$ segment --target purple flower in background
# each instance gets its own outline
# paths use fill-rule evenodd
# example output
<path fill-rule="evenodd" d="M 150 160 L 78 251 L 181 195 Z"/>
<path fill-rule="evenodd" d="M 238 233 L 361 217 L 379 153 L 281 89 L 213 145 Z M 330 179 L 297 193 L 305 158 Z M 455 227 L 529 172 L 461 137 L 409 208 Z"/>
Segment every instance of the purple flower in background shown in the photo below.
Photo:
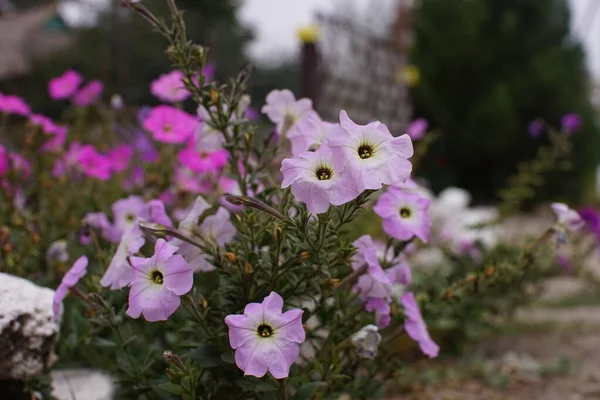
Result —
<path fill-rule="evenodd" d="M 53 100 L 58 100 L 70 98 L 77 90 L 81 84 L 83 80 L 82 76 L 74 70 L 66 70 L 64 74 L 58 77 L 51 79 L 49 82 L 48 88 L 50 96 Z"/>
<path fill-rule="evenodd" d="M 537 138 L 543 133 L 544 127 L 543 123 L 540 119 L 536 119 L 532 121 L 531 121 L 529 125 L 528 126 L 528 131 L 529 135 L 533 138 Z"/>
<path fill-rule="evenodd" d="M 261 378 L 269 371 L 275 379 L 282 379 L 287 377 L 291 366 L 300 354 L 299 344 L 304 342 L 306 336 L 302 323 L 303 310 L 293 309 L 282 313 L 284 302 L 280 295 L 272 291 L 261 303 L 249 303 L 244 310 L 244 314 L 233 314 L 226 317 L 225 322 L 229 328 L 229 339 L 231 347 L 235 350 L 235 361 L 237 366 L 244 371 L 244 375 L 249 375 Z"/>
<path fill-rule="evenodd" d="M 171 245 L 161 238 L 156 241 L 154 255 L 150 258 L 130 257 L 132 272 L 131 288 L 129 294 L 129 306 L 126 312 L 129 317 L 136 318 L 143 314 L 144 318 L 150 322 L 167 320 L 179 307 L 181 303 L 180 297 L 190 291 L 193 285 L 193 270 L 185 261 L 181 255 L 174 255 L 178 248 Z"/>
<path fill-rule="evenodd" d="M 142 162 L 147 163 L 153 163 L 158 160 L 159 154 L 156 148 L 153 143 L 143 131 L 139 131 L 135 136 L 133 146 L 138 154 Z"/>
<path fill-rule="evenodd" d="M 375 213 L 384 219 L 383 224 L 383 228 L 386 233 L 394 238 L 404 241 L 411 239 L 414 236 L 418 237 L 422 242 L 426 243 L 428 239 L 431 226 L 431 221 L 428 212 L 429 204 L 429 200 L 416 193 L 410 193 L 394 187 L 389 187 L 387 191 L 379 198 L 373 209 Z"/>
<path fill-rule="evenodd" d="M 60 307 L 63 300 L 66 296 L 69 290 L 77 284 L 77 282 L 87 273 L 88 260 L 86 256 L 82 256 L 76 260 L 71 268 L 64 276 L 53 297 L 53 307 L 54 321 L 60 316 Z"/>
<path fill-rule="evenodd" d="M 390 321 L 390 305 L 393 287 L 392 282 L 381 267 L 377 254 L 376 248 L 369 248 L 364 255 L 365 261 L 368 266 L 367 272 L 360 277 L 352 290 L 358 293 L 361 298 L 365 303 L 365 309 L 370 312 L 374 311 L 377 324 L 380 328 L 386 327 Z"/>
<path fill-rule="evenodd" d="M 561 121 L 561 126 L 562 130 L 568 134 L 572 134 L 577 132 L 581 129 L 582 123 L 581 117 L 577 114 L 572 112 L 573 113 L 568 113 L 562 116 Z"/>
<path fill-rule="evenodd" d="M 77 106 L 81 106 L 86 107 L 92 105 L 101 95 L 103 91 L 104 86 L 102 82 L 98 80 L 93 80 L 83 87 L 74 95 L 72 99 L 73 103 Z"/>
<path fill-rule="evenodd" d="M 262 107 L 261 112 L 266 115 L 271 121 L 277 125 L 276 129 L 279 134 L 284 136 L 293 129 L 297 122 L 308 112 L 312 109 L 312 100 L 305 98 L 296 100 L 294 94 L 288 89 L 282 90 L 274 90 L 269 93 L 266 98 L 266 104 Z"/>
<path fill-rule="evenodd" d="M 255 121 L 259 120 L 260 119 L 260 115 L 258 111 L 255 108 L 251 107 L 247 107 L 247 108 L 245 111 L 245 116 L 248 120 Z"/>
<path fill-rule="evenodd" d="M 579 210 L 578 213 L 586 225 L 588 230 L 593 234 L 596 240 L 600 242 L 600 213 L 595 208 L 591 206 L 587 206 Z"/>
<path fill-rule="evenodd" d="M 207 83 L 213 81 L 216 69 L 216 63 L 212 63 L 208 62 L 203 68 L 202 74 L 204 75 L 205 79 L 205 83 Z"/>
<path fill-rule="evenodd" d="M 131 172 L 127 178 L 123 182 L 123 188 L 126 190 L 131 191 L 137 188 L 143 187 L 145 180 L 145 173 L 143 168 L 139 166 L 136 166 L 132 168 Z"/>
<path fill-rule="evenodd" d="M 77 159 L 81 170 L 86 176 L 96 178 L 105 181 L 110 179 L 112 173 L 110 160 L 105 156 L 101 154 L 91 145 L 84 145 L 79 152 Z"/>
<path fill-rule="evenodd" d="M 185 101 L 190 96 L 190 92 L 185 87 L 183 81 L 184 77 L 184 73 L 178 70 L 174 70 L 169 73 L 161 75 L 160 77 L 151 83 L 151 93 L 156 97 L 162 101 L 172 103 Z"/>
<path fill-rule="evenodd" d="M 198 123 L 197 118 L 183 111 L 171 106 L 160 105 L 153 108 L 149 116 L 143 122 L 144 129 L 151 133 L 155 140 L 165 143 L 171 143 L 180 144 L 185 142 L 193 133 Z"/>
<path fill-rule="evenodd" d="M 123 234 L 116 252 L 111 261 L 108 268 L 102 278 L 100 284 L 105 287 L 109 287 L 113 290 L 117 290 L 129 285 L 132 278 L 132 271 L 127 259 L 137 253 L 144 244 L 145 240 L 141 230 L 137 224 L 136 224 Z"/>
<path fill-rule="evenodd" d="M 140 196 L 131 195 L 131 196 L 117 201 L 112 205 L 113 219 L 113 231 L 111 235 L 113 242 L 119 242 L 123 234 L 137 223 L 138 218 L 140 218 L 144 210 L 145 204 L 144 200 Z"/>
<path fill-rule="evenodd" d="M 144 121 L 150 114 L 152 110 L 152 107 L 146 106 L 142 106 L 138 111 L 137 115 L 137 119 L 139 124 L 142 124 Z"/>
<path fill-rule="evenodd" d="M 131 146 L 126 144 L 122 144 L 114 148 L 107 153 L 106 156 L 108 158 L 111 165 L 111 169 L 115 172 L 121 172 L 127 169 L 133 155 L 133 150 Z"/>
<path fill-rule="evenodd" d="M 407 133 L 410 138 L 414 141 L 420 140 L 424 136 L 427 131 L 429 124 L 427 120 L 423 118 L 420 118 L 413 121 L 408 125 L 406 134 Z"/>
<path fill-rule="evenodd" d="M 217 150 L 212 152 L 202 151 L 198 151 L 193 144 L 178 152 L 178 158 L 179 162 L 186 167 L 191 170 L 198 173 L 206 173 L 221 170 L 228 160 L 229 152 L 224 149 Z"/>
<path fill-rule="evenodd" d="M 556 228 L 559 231 L 572 231 L 574 232 L 579 230 L 585 226 L 585 223 L 580 215 L 576 211 L 569 208 L 566 204 L 560 203 L 552 203 L 551 207 L 557 217 L 557 221 Z"/>
<path fill-rule="evenodd" d="M 173 225 L 171 220 L 166 212 L 165 205 L 162 200 L 158 199 L 153 199 L 148 202 L 143 208 L 139 216 L 141 220 L 164 225 L 168 227 L 172 227 Z"/>
<path fill-rule="evenodd" d="M 8 156 L 8 152 L 6 150 L 4 146 L 0 145 L 0 177 L 6 175 L 10 169 L 10 164 Z"/>
<path fill-rule="evenodd" d="M 385 184 L 390 184 L 409 179 L 412 168 L 412 164 L 407 160 L 413 155 L 413 148 L 411 140 L 407 134 L 397 137 L 393 137 L 386 126 L 378 121 L 363 125 L 358 125 L 351 120 L 343 109 L 340 113 L 340 120 L 341 128 L 331 130 L 325 139 L 331 149 L 336 169 L 350 175 L 356 185 L 359 192 L 369 189 L 379 189 Z"/>
<path fill-rule="evenodd" d="M 21 97 L 13 95 L 4 95 L 0 94 L 0 113 L 13 114 L 24 116 L 28 116 L 31 112 L 31 110 L 29 106 Z"/>
<path fill-rule="evenodd" d="M 404 308 L 405 317 L 406 317 L 404 325 L 406 331 L 409 336 L 419 344 L 422 352 L 432 358 L 437 357 L 439 352 L 439 346 L 431 339 L 425 322 L 423 319 L 417 303 L 413 293 L 410 292 L 403 295 L 400 300 L 401 303 Z"/>
<path fill-rule="evenodd" d="M 297 157 L 284 159 L 281 168 L 283 179 L 281 187 L 286 189 L 289 185 L 293 194 L 296 199 L 305 203 L 308 211 L 315 214 L 325 213 L 329 208 L 330 203 L 334 205 L 344 204 L 356 198 L 360 193 L 356 188 L 350 175 L 343 173 L 341 167 L 334 167 L 336 161 L 331 149 L 324 143 L 316 152 L 305 152 Z"/>

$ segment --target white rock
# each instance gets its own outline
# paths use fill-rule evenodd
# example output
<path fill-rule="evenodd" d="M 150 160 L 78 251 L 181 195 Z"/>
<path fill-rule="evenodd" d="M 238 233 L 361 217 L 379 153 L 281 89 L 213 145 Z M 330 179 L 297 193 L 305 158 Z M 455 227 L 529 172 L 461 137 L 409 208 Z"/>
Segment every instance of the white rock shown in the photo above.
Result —
<path fill-rule="evenodd" d="M 59 400 L 112 400 L 114 393 L 114 381 L 110 376 L 100 371 L 85 369 L 67 369 L 54 371 L 51 374 L 53 390 L 51 394 Z"/>
<path fill-rule="evenodd" d="M 26 379 L 44 372 L 55 360 L 54 347 L 59 331 L 59 323 L 53 321 L 52 303 L 54 291 L 50 289 L 40 287 L 27 280 L 0 272 L 0 378 Z"/>

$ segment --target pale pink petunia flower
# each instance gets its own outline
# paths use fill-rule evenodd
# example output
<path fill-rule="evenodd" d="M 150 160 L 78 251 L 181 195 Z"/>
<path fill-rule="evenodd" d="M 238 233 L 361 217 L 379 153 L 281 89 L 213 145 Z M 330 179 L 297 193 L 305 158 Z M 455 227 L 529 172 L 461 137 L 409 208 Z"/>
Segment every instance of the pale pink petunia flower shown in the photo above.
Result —
<path fill-rule="evenodd" d="M 209 247 L 222 247 L 233 239 L 237 232 L 236 228 L 230 221 L 230 214 L 225 208 L 219 208 L 215 214 L 207 217 L 199 224 L 199 219 L 210 206 L 201 196 L 198 196 L 192 208 L 188 214 L 180 223 L 178 229 L 183 234 L 200 242 Z M 175 239 L 171 242 L 179 248 L 178 253 L 182 255 L 190 265 L 192 265 L 195 271 L 211 271 L 216 268 L 207 260 L 207 256 L 201 249 L 196 246 L 179 239 Z"/>
<path fill-rule="evenodd" d="M 117 290 L 127 286 L 131 283 L 132 275 L 132 270 L 127 259 L 139 251 L 145 242 L 141 229 L 137 223 L 123 234 L 118 247 L 110 263 L 108 268 L 101 279 L 100 284 L 105 287 L 110 287 L 111 290 Z"/>
<path fill-rule="evenodd" d="M 429 204 L 429 200 L 416 193 L 410 193 L 394 187 L 389 187 L 387 191 L 382 195 L 379 198 L 373 209 L 376 214 L 383 218 L 383 229 L 387 234 L 396 239 L 404 241 L 409 240 L 414 236 L 418 237 L 422 242 L 426 243 L 429 237 L 431 222 L 428 212 Z"/>
<path fill-rule="evenodd" d="M 146 130 L 151 133 L 155 140 L 166 143 L 184 143 L 195 130 L 198 123 L 196 117 L 188 114 L 174 107 L 163 105 L 152 108 L 148 117 L 143 121 L 143 125 Z"/>
<path fill-rule="evenodd" d="M 293 129 L 297 122 L 308 112 L 312 109 L 312 100 L 305 98 L 296 100 L 294 94 L 288 89 L 282 90 L 274 90 L 269 93 L 266 98 L 266 104 L 262 107 L 261 112 L 266 115 L 272 122 L 276 124 L 276 129 L 279 134 L 284 137 L 289 132 Z"/>
<path fill-rule="evenodd" d="M 109 159 L 105 156 L 101 154 L 91 145 L 85 145 L 79 152 L 77 158 L 81 171 L 87 176 L 99 179 L 105 181 L 110 179 L 111 175 L 111 164 Z"/>
<path fill-rule="evenodd" d="M 420 118 L 413 121 L 408 125 L 407 129 L 407 133 L 410 138 L 414 141 L 420 140 L 424 136 L 427 131 L 429 124 L 427 120 L 423 118 Z"/>
<path fill-rule="evenodd" d="M 49 82 L 48 88 L 49 92 L 51 98 L 55 100 L 67 99 L 74 95 L 77 90 L 81 84 L 83 80 L 82 76 L 75 71 L 71 70 L 67 70 L 63 75 L 52 79 Z"/>
<path fill-rule="evenodd" d="M 356 182 L 357 189 L 361 191 L 369 189 L 379 189 L 385 184 L 391 184 L 409 179 L 413 165 L 408 160 L 413 154 L 413 148 L 411 140 L 407 134 L 397 137 L 393 137 L 386 126 L 378 121 L 363 125 L 358 125 L 351 120 L 345 111 L 340 111 L 340 128 L 332 129 L 328 134 L 326 138 L 336 161 L 336 169 L 342 170 L 352 176 L 352 180 Z"/>
<path fill-rule="evenodd" d="M 72 100 L 74 105 L 79 106 L 86 107 L 91 105 L 97 100 L 98 100 L 102 93 L 104 88 L 104 86 L 102 82 L 98 80 L 91 81 L 83 87 L 73 96 Z"/>
<path fill-rule="evenodd" d="M 150 258 L 130 257 L 132 276 L 129 295 L 129 306 L 126 312 L 131 318 L 139 318 L 142 314 L 146 320 L 151 322 L 158 321 L 166 321 L 179 307 L 181 303 L 180 297 L 190 291 L 193 285 L 193 270 L 186 262 L 181 255 L 175 254 L 178 249 L 161 238 L 156 241 L 154 255 Z"/>
<path fill-rule="evenodd" d="M 437 357 L 439 353 L 439 346 L 431 339 L 425 322 L 423 319 L 417 303 L 413 293 L 410 292 L 403 295 L 400 300 L 401 303 L 404 308 L 404 312 L 406 317 L 404 325 L 406 331 L 409 336 L 418 343 L 422 352 L 431 358 Z"/>
<path fill-rule="evenodd" d="M 339 125 L 332 123 L 324 122 L 316 112 L 312 110 L 310 110 L 303 115 L 297 122 L 294 128 L 288 132 L 287 136 L 291 143 L 292 155 L 297 156 L 304 152 L 314 150 L 320 146 L 324 138 L 330 130 Z"/>
<path fill-rule="evenodd" d="M 137 220 L 140 219 L 145 207 L 145 202 L 140 196 L 130 195 L 128 197 L 115 201 L 112 206 L 113 223 L 110 230 L 111 233 L 108 236 L 110 241 L 118 243 L 125 232 L 127 231 L 137 224 Z"/>
<path fill-rule="evenodd" d="M 87 273 L 88 260 L 86 256 L 82 256 L 77 259 L 71 268 L 63 277 L 60 284 L 56 290 L 53 299 L 53 308 L 54 320 L 58 319 L 60 315 L 60 309 L 62 302 L 68 293 L 69 290 L 77 284 L 77 282 Z"/>
<path fill-rule="evenodd" d="M 151 83 L 151 93 L 156 97 L 162 101 L 172 103 L 185 101 L 190 96 L 190 92 L 185 87 L 183 83 L 184 73 L 178 70 L 174 70 L 170 72 L 162 75 L 157 79 Z"/>
<path fill-rule="evenodd" d="M 331 149 L 324 142 L 316 152 L 305 152 L 297 157 L 284 159 L 282 163 L 281 171 L 283 175 L 282 188 L 291 187 L 291 191 L 296 199 L 305 203 L 309 212 L 316 214 L 327 212 L 330 203 L 334 205 L 344 204 L 356 198 L 360 194 L 350 177 L 340 168 L 335 167 L 336 161 Z"/>
<path fill-rule="evenodd" d="M 233 314 L 226 317 L 225 322 L 229 328 L 229 341 L 231 346 L 235 351 L 235 361 L 237 366 L 244 371 L 244 374 L 261 378 L 268 372 L 276 379 L 283 379 L 287 377 L 291 366 L 299 355 L 300 350 L 299 345 L 306 337 L 302 322 L 303 311 L 299 309 L 293 309 L 282 313 L 284 302 L 280 295 L 272 291 L 261 303 L 249 303 L 245 308 L 243 314 Z"/>

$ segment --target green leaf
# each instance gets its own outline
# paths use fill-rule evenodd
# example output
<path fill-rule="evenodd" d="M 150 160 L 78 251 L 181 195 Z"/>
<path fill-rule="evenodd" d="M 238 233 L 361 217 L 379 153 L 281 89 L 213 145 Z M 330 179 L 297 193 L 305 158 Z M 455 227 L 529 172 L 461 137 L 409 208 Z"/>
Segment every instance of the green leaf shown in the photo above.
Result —
<path fill-rule="evenodd" d="M 185 393 L 185 390 L 180 386 L 169 382 L 165 382 L 158 385 L 159 388 L 169 393 L 180 395 Z"/>
<path fill-rule="evenodd" d="M 280 388 L 270 380 L 262 380 L 257 378 L 251 377 L 246 377 L 243 379 L 238 379 L 235 383 L 245 391 L 256 392 L 265 392 L 276 391 Z"/>
<path fill-rule="evenodd" d="M 187 357 L 191 358 L 197 366 L 204 368 L 209 368 L 219 366 L 223 363 L 219 349 L 215 345 L 208 343 L 200 343 L 195 349 L 188 353 L 187 352 Z"/>
<path fill-rule="evenodd" d="M 326 386 L 326 382 L 310 382 L 300 387 L 292 398 L 292 400 L 305 400 L 310 399 L 317 390 L 322 387 Z"/>

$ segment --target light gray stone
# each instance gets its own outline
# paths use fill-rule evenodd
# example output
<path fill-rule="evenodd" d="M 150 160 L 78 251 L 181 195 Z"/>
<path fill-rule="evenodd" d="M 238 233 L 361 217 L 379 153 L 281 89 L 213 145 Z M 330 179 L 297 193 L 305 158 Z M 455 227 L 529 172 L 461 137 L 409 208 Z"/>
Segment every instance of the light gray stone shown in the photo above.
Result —
<path fill-rule="evenodd" d="M 51 394 L 59 400 L 112 400 L 115 390 L 114 381 L 110 376 L 100 371 L 87 369 L 68 369 L 53 371 L 51 374 L 53 390 Z"/>
<path fill-rule="evenodd" d="M 6 274 L 0 272 L 0 377 L 22 380 L 43 373 L 55 362 L 54 348 L 59 332 L 59 324 L 53 320 L 52 305 L 54 290 L 40 287 L 25 279 Z"/>

